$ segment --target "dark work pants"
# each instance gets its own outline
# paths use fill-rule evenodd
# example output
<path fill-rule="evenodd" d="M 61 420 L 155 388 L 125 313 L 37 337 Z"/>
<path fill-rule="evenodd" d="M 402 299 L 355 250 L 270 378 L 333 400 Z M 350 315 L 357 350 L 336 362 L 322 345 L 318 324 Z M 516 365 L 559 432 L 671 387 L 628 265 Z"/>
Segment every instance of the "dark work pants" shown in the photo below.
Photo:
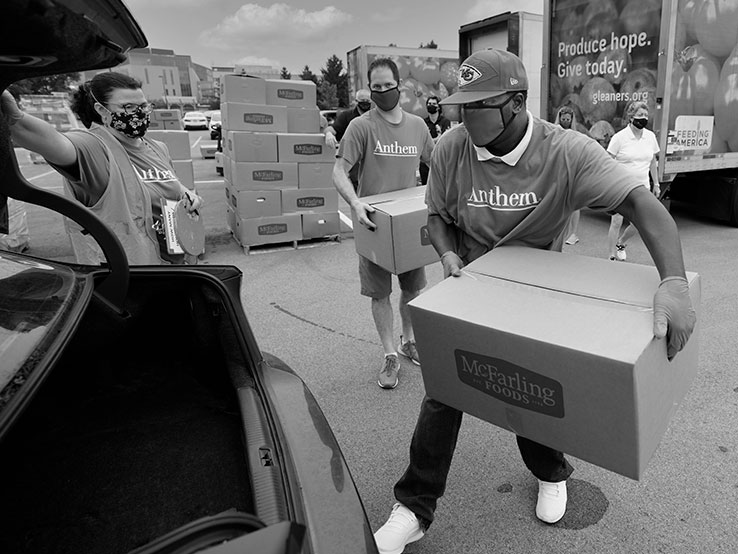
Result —
<path fill-rule="evenodd" d="M 463 413 L 426 396 L 422 402 L 421 409 L 410 447 L 410 460 L 406 472 L 396 484 L 394 490 L 396 499 L 416 514 L 425 530 L 432 523 L 438 499 L 444 494 L 447 479 L 461 424 Z M 559 482 L 567 479 L 573 470 L 562 453 L 533 441 L 517 436 L 517 441 L 524 463 L 537 479 L 550 482 Z"/>

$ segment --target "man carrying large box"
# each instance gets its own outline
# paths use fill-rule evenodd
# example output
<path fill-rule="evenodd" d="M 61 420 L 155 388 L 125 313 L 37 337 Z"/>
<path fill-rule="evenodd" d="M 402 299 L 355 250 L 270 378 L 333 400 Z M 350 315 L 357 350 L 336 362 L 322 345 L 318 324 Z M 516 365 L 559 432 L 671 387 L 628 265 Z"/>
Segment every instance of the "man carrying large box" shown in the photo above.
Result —
<path fill-rule="evenodd" d="M 637 226 L 662 279 L 654 299 L 654 338 L 667 341 L 667 355 L 671 360 L 684 346 L 692 333 L 696 318 L 691 303 L 676 225 L 660 202 L 630 177 L 596 142 L 581 134 L 568 132 L 532 116 L 526 109 L 528 83 L 525 68 L 518 57 L 503 50 L 489 49 L 473 53 L 459 68 L 459 91 L 444 100 L 441 104 L 461 104 L 464 124 L 445 133 L 434 150 L 426 198 L 430 239 L 441 258 L 445 277 L 461 275 L 462 267 L 500 245 L 513 245 L 561 251 L 571 213 L 585 207 L 620 213 Z M 436 503 L 443 493 L 462 418 L 462 412 L 425 396 L 410 447 L 410 464 L 394 489 L 397 501 L 387 522 L 374 535 L 381 554 L 400 554 L 408 543 L 421 538 L 433 520 Z M 544 522 L 557 523 L 565 514 L 567 498 L 566 481 L 573 470 L 561 452 L 520 436 L 516 439 L 525 464 L 540 482 L 535 515 Z"/>
<path fill-rule="evenodd" d="M 359 224 L 371 229 L 376 227 L 369 216 L 375 209 L 359 198 L 416 186 L 416 171 L 421 160 L 428 163 L 434 144 L 423 119 L 402 110 L 399 104 L 399 72 L 395 62 L 386 58 L 378 58 L 371 63 L 368 72 L 372 99 L 376 107 L 351 121 L 340 143 L 333 172 L 333 181 L 338 191 L 351 207 Z M 391 389 L 398 385 L 400 364 L 394 342 L 393 311 L 390 301 L 391 287 L 391 273 L 360 255 L 359 271 L 362 295 L 370 297 L 373 318 L 382 343 L 385 355 L 378 379 L 379 387 Z M 401 291 L 399 308 L 403 331 L 398 350 L 415 363 L 419 363 L 407 304 L 426 286 L 425 268 L 417 268 L 398 275 Z M 356 192 L 349 176 L 350 169 L 360 162 L 359 183 Z"/>

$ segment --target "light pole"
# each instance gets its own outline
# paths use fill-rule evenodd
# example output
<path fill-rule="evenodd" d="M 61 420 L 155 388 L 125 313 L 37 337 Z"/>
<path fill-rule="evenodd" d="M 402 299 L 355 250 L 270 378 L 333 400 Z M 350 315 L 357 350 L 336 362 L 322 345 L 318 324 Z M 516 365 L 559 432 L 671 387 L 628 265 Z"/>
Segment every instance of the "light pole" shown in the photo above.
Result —
<path fill-rule="evenodd" d="M 169 109 L 169 105 L 168 98 L 166 92 L 166 78 L 164 74 L 162 73 L 159 77 L 162 81 L 162 87 L 164 102 L 165 100 L 166 109 Z"/>

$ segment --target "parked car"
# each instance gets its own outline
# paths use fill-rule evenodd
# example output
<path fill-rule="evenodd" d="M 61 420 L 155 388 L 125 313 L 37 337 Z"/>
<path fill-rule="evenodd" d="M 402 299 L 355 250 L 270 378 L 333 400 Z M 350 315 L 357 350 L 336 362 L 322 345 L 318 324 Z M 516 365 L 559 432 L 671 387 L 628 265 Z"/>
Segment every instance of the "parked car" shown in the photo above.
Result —
<path fill-rule="evenodd" d="M 203 112 L 193 111 L 195 112 L 186 112 L 183 118 L 183 126 L 185 130 L 194 129 L 208 129 L 208 120 Z"/>
<path fill-rule="evenodd" d="M 0 233 L 6 196 L 54 210 L 82 226 L 99 242 L 108 262 L 100 267 L 50 261 L 0 250 L 0 522 L 0 553 L 149 554 L 177 553 L 312 554 L 377 553 L 366 513 L 339 446 L 315 398 L 300 377 L 280 359 L 260 350 L 240 299 L 242 273 L 233 266 L 130 266 L 115 234 L 87 208 L 55 192 L 33 187 L 20 173 L 4 118 L 0 118 Z M 19 79 L 112 67 L 122 62 L 130 49 L 147 47 L 146 37 L 121 0 L 15 0 L 0 7 L 3 21 L 13 21 L 12 32 L 0 33 L 0 91 Z"/>
<path fill-rule="evenodd" d="M 211 117 L 209 124 L 210 132 L 210 136 L 211 140 L 217 140 L 221 135 L 221 125 L 222 127 L 221 110 L 217 110 L 212 112 Z"/>

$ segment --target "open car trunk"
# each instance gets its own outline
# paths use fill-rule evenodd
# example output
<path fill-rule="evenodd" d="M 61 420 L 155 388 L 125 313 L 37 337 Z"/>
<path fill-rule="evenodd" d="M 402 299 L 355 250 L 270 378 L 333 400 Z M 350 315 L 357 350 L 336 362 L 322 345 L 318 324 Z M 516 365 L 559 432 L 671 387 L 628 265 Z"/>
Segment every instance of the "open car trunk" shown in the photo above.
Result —
<path fill-rule="evenodd" d="M 254 388 L 253 368 L 249 366 L 218 288 L 190 277 L 157 276 L 154 272 L 131 278 L 127 307 L 130 315 L 123 320 L 93 301 L 65 353 L 0 446 L 0 518 L 3 523 L 0 538 L 0 552 L 123 554 L 194 520 L 232 510 L 254 515 L 256 508 L 250 477 L 243 418 L 236 387 Z M 244 411 L 259 414 L 264 406 L 250 406 Z"/>

